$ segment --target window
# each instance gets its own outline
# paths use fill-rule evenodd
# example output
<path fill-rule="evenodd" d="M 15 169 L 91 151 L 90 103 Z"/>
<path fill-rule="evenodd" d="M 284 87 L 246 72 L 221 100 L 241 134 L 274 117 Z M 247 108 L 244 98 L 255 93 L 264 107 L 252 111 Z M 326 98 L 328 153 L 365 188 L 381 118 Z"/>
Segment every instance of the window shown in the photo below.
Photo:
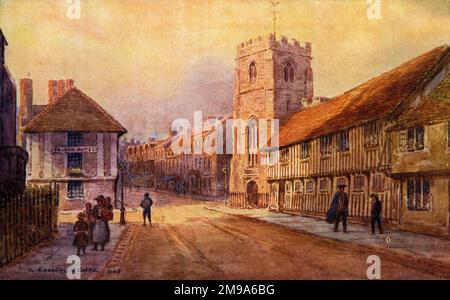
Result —
<path fill-rule="evenodd" d="M 379 125 L 377 121 L 371 121 L 373 122 L 366 123 L 364 126 L 364 146 L 367 147 L 373 147 L 378 145 L 378 137 Z"/>
<path fill-rule="evenodd" d="M 385 178 L 383 174 L 375 174 L 373 175 L 372 184 L 372 188 L 374 192 L 384 192 L 385 188 Z"/>
<path fill-rule="evenodd" d="M 424 127 L 422 126 L 418 126 L 416 127 L 410 128 L 406 130 L 401 131 L 399 134 L 399 141 L 400 149 L 402 152 L 406 152 L 406 151 L 410 152 L 419 151 L 424 149 Z"/>
<path fill-rule="evenodd" d="M 331 145 L 332 139 L 331 135 L 325 135 L 327 136 L 322 136 L 320 139 L 320 147 L 321 155 L 327 155 L 331 154 Z"/>
<path fill-rule="evenodd" d="M 249 80 L 251 81 L 255 81 L 257 76 L 257 72 L 256 63 L 253 61 L 252 61 L 249 66 Z"/>
<path fill-rule="evenodd" d="M 303 186 L 301 181 L 295 181 L 294 184 L 294 192 L 299 193 L 301 193 L 303 189 Z"/>
<path fill-rule="evenodd" d="M 287 181 L 285 185 L 286 191 L 286 193 L 291 193 L 292 191 L 292 183 L 289 181 Z"/>
<path fill-rule="evenodd" d="M 337 137 L 337 139 L 338 150 L 341 152 L 345 152 L 349 150 L 349 131 L 347 130 L 337 133 L 336 139 Z"/>
<path fill-rule="evenodd" d="M 294 68 L 291 62 L 287 62 L 284 68 L 284 81 L 287 82 L 293 82 L 294 80 Z"/>
<path fill-rule="evenodd" d="M 71 169 L 81 169 L 82 167 L 82 153 L 68 153 L 68 168 Z"/>
<path fill-rule="evenodd" d="M 310 180 L 307 180 L 305 184 L 305 188 L 307 193 L 313 193 L 314 191 L 314 181 Z"/>
<path fill-rule="evenodd" d="M 68 198 L 70 199 L 79 198 L 83 198 L 84 196 L 83 182 L 79 181 L 69 181 L 67 190 L 68 192 Z"/>
<path fill-rule="evenodd" d="M 329 189 L 329 184 L 327 179 L 321 179 L 319 182 L 319 191 L 322 193 L 327 193 Z"/>
<path fill-rule="evenodd" d="M 258 148 L 258 136 L 257 123 L 255 119 L 250 119 L 248 122 L 247 138 L 248 152 L 248 165 L 251 166 L 256 166 L 257 164 L 258 156 L 257 158 Z"/>
<path fill-rule="evenodd" d="M 309 143 L 307 142 L 305 142 L 301 144 L 301 158 L 304 159 L 309 158 Z"/>
<path fill-rule="evenodd" d="M 409 178 L 407 182 L 407 196 L 408 208 L 411 210 L 429 210 L 431 205 L 431 178 L 423 178 L 417 177 L 419 178 Z"/>
<path fill-rule="evenodd" d="M 288 162 L 289 158 L 289 149 L 287 148 L 283 148 L 282 150 L 281 148 L 280 155 L 280 161 L 281 163 L 285 163 Z"/>
<path fill-rule="evenodd" d="M 358 175 L 353 177 L 353 191 L 357 192 L 361 192 L 364 191 L 365 183 L 365 176 L 361 175 Z"/>
<path fill-rule="evenodd" d="M 278 185 L 275 183 L 274 182 L 271 186 L 271 191 L 272 195 L 276 195 L 278 192 Z"/>
<path fill-rule="evenodd" d="M 78 146 L 82 145 L 83 140 L 82 139 L 82 133 L 78 132 L 68 132 L 67 137 L 67 145 L 71 147 Z"/>

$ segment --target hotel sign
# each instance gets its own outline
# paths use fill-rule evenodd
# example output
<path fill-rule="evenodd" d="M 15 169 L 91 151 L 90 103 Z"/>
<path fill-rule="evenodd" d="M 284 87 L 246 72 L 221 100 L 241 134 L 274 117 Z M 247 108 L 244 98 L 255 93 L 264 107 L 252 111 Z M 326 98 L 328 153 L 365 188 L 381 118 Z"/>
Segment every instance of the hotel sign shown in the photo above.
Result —
<path fill-rule="evenodd" d="M 95 146 L 75 146 L 71 147 L 54 147 L 53 149 L 53 153 L 96 153 L 97 151 L 97 147 Z"/>

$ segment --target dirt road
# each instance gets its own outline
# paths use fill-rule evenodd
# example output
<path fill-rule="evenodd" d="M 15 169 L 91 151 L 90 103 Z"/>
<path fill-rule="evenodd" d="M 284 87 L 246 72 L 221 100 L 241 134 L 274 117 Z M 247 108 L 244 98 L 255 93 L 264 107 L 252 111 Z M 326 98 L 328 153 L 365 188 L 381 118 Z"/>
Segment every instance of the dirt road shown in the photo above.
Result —
<path fill-rule="evenodd" d="M 128 221 L 134 223 L 130 228 L 132 234 L 127 249 L 121 257 L 119 266 L 120 272 L 103 276 L 106 279 L 365 279 L 368 266 L 366 261 L 368 256 L 375 254 L 381 258 L 381 275 L 383 279 L 430 279 L 435 277 L 414 269 L 414 265 L 399 264 L 393 257 L 377 253 L 366 248 L 306 235 L 279 226 L 230 215 L 208 209 L 212 204 L 165 194 L 153 194 L 155 205 L 153 211 L 154 226 L 141 226 L 141 217 L 139 212 L 128 214 Z M 137 193 L 129 197 L 140 197 Z"/>

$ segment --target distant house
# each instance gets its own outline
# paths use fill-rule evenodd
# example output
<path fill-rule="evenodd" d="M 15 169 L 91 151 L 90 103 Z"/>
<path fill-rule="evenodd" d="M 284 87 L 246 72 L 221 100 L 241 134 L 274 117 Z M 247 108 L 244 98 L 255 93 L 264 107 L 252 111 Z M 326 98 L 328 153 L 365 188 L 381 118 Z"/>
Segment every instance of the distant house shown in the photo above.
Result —
<path fill-rule="evenodd" d="M 16 87 L 11 75 L 5 63 L 5 48 L 8 44 L 0 28 L 0 193 L 7 192 L 13 192 L 22 190 L 25 186 L 25 167 L 28 157 L 26 152 L 21 147 L 17 146 L 16 130 L 17 120 Z"/>
<path fill-rule="evenodd" d="M 23 107 L 21 111 L 23 139 L 30 156 L 30 161 L 27 166 L 27 181 L 32 184 L 45 184 L 51 182 L 58 182 L 60 187 L 61 208 L 66 209 L 75 209 L 82 208 L 85 202 L 93 202 L 95 197 L 100 194 L 111 197 L 114 202 L 118 169 L 118 139 L 127 130 L 92 99 L 70 83 L 67 91 L 62 83 L 55 86 L 54 81 L 49 81 L 49 104 L 42 108 L 34 106 L 30 94 L 24 93 L 21 103 Z M 36 112 L 37 108 L 42 111 Z"/>

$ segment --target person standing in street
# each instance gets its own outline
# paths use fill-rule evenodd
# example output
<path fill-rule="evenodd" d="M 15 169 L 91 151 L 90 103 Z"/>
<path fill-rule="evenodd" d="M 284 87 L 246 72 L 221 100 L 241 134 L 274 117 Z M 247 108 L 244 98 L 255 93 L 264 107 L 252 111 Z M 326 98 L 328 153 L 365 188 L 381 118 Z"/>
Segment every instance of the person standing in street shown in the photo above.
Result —
<path fill-rule="evenodd" d="M 96 219 L 95 224 L 93 232 L 93 238 L 92 242 L 94 246 L 91 251 L 98 251 L 98 245 L 102 246 L 101 247 L 100 251 L 104 251 L 105 244 L 107 243 L 107 228 L 106 223 L 103 212 L 106 206 L 106 200 L 103 195 L 99 195 L 101 196 L 96 197 L 97 205 L 94 206 L 92 210 L 93 217 Z"/>
<path fill-rule="evenodd" d="M 342 220 L 343 228 L 343 232 L 347 234 L 347 224 L 348 210 L 349 200 L 348 196 L 345 192 L 346 185 L 344 184 L 339 184 L 338 187 L 338 191 L 334 194 L 332 202 L 334 206 L 335 204 L 336 210 L 336 214 L 334 230 L 336 232 L 338 232 L 338 227 L 341 220 Z"/>
<path fill-rule="evenodd" d="M 382 203 L 377 195 L 373 194 L 370 195 L 372 201 L 371 216 L 371 226 L 373 236 L 375 233 L 375 223 L 377 223 L 379 230 L 380 234 L 383 234 L 382 224 L 381 223 Z"/>
<path fill-rule="evenodd" d="M 104 215 L 107 231 L 107 235 L 106 242 L 109 242 L 110 240 L 110 236 L 111 232 L 110 230 L 109 221 L 112 221 L 114 216 L 114 211 L 113 213 L 114 208 L 112 204 L 112 200 L 109 196 L 107 197 L 106 198 L 106 204 L 104 212 L 105 212 Z"/>
<path fill-rule="evenodd" d="M 143 226 L 147 225 L 146 224 L 146 219 L 148 219 L 150 227 L 152 225 L 151 218 L 151 208 L 153 204 L 153 201 L 150 196 L 148 192 L 146 192 L 144 196 L 144 198 L 141 202 L 140 205 L 143 209 L 143 222 L 144 220 Z"/>

